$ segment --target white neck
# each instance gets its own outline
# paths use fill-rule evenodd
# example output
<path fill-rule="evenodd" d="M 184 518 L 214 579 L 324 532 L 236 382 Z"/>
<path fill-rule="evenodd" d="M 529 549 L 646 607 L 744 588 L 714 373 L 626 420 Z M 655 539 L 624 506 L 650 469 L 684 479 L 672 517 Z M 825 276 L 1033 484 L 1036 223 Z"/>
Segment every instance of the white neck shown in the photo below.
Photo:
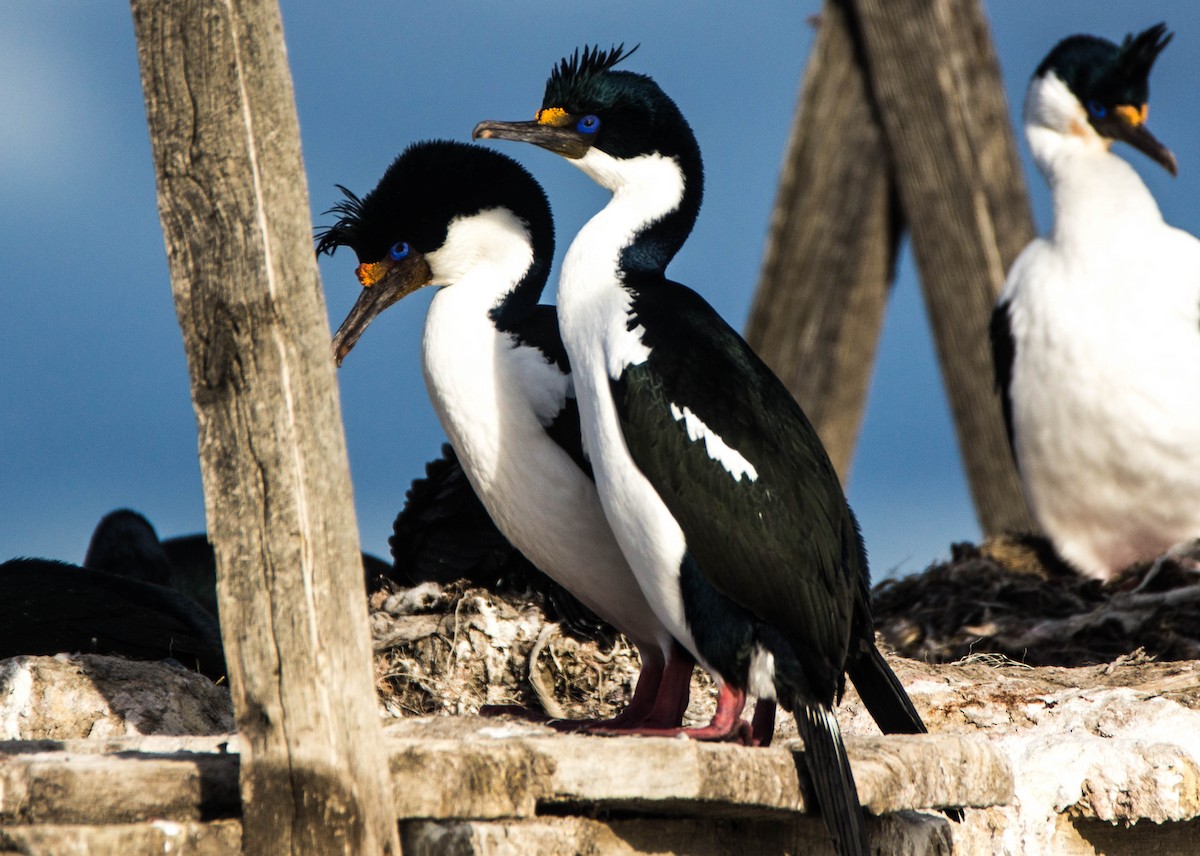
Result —
<path fill-rule="evenodd" d="M 1025 103 L 1026 134 L 1034 160 L 1050 186 L 1054 201 L 1054 240 L 1058 242 L 1083 241 L 1094 243 L 1122 234 L 1128 237 L 1131 228 L 1161 224 L 1161 214 L 1153 197 L 1131 165 L 1110 150 L 1111 142 L 1096 132 L 1078 100 L 1058 77 L 1051 73 L 1030 83 Z"/>
<path fill-rule="evenodd" d="M 655 154 L 621 161 L 595 149 L 573 162 L 598 183 L 614 192 L 611 201 L 587 222 L 571 244 L 564 259 L 558 290 L 559 321 L 563 339 L 577 373 L 585 365 L 615 378 L 626 365 L 643 362 L 649 353 L 641 341 L 641 327 L 631 331 L 626 328 L 630 295 L 619 287 L 621 280 L 620 255 L 641 231 L 678 207 L 683 197 L 685 179 L 676 160 Z"/>
<path fill-rule="evenodd" d="M 677 208 L 683 199 L 684 177 L 677 160 L 656 153 L 629 159 L 618 159 L 593 148 L 582 158 L 571 161 L 599 184 L 613 192 L 613 197 L 605 207 L 588 221 L 571 244 L 565 256 L 559 286 L 560 322 L 566 332 L 575 304 L 597 291 L 609 290 L 620 282 L 620 255 L 640 232 Z"/>
<path fill-rule="evenodd" d="M 470 290 L 481 299 L 491 299 L 493 304 L 525 276 L 533 260 L 533 249 L 527 225 L 506 208 L 493 208 L 465 217 L 456 218 L 449 225 L 446 239 L 438 250 L 425 256 L 433 275 L 433 284 L 447 286 L 469 285 Z"/>

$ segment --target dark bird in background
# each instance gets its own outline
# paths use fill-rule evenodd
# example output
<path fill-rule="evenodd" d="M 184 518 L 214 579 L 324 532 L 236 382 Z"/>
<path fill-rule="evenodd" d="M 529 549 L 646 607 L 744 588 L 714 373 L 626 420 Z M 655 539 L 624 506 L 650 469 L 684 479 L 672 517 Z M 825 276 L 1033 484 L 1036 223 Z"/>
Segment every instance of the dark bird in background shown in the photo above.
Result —
<path fill-rule="evenodd" d="M 217 681 L 226 674 L 217 608 L 215 555 L 204 533 L 160 540 L 152 524 L 139 512 L 121 508 L 104 516 L 93 532 L 82 567 L 48 559 L 16 558 L 0 565 L 0 588 L 6 593 L 0 604 L 0 659 L 21 655 L 48 655 L 77 652 L 124 656 L 131 659 L 156 661 L 170 658 Z M 390 565 L 364 552 L 363 561 L 369 591 L 393 576 Z"/>
<path fill-rule="evenodd" d="M 1148 77 L 1155 61 L 1172 37 L 1161 23 L 1118 44 L 1088 35 L 1075 35 L 1058 43 L 1035 71 L 1027 91 L 1023 117 L 1031 151 L 1054 196 L 1054 227 L 1025 248 L 1010 271 L 991 325 L 996 375 L 1013 450 L 1030 509 L 1061 556 L 1085 575 L 1107 580 L 1135 562 L 1155 558 L 1200 536 L 1200 288 L 1200 240 L 1165 223 L 1153 197 L 1133 168 L 1111 148 L 1114 142 L 1125 142 L 1175 175 L 1175 156 L 1147 130 Z"/>
<path fill-rule="evenodd" d="M 189 598 L 155 583 L 46 559 L 17 558 L 0 564 L 0 646 L 0 659 L 21 655 L 54 655 L 60 653 L 96 653 L 152 661 L 171 659 L 216 681 L 227 674 L 217 620 Z"/>
<path fill-rule="evenodd" d="M 699 145 L 678 107 L 650 77 L 612 68 L 628 55 L 619 49 L 578 51 L 554 69 L 533 122 L 481 122 L 473 136 L 533 143 L 565 157 L 613 194 L 611 200 L 576 236 L 565 257 L 558 290 L 559 322 L 574 374 L 585 447 L 589 450 L 604 511 L 640 585 L 665 626 L 712 675 L 719 689 L 717 713 L 708 727 L 683 732 L 710 740 L 744 735 L 740 712 L 747 693 L 778 702 L 795 714 L 816 799 L 840 854 L 868 853 L 864 818 L 834 712 L 848 670 L 870 712 L 885 732 L 924 732 L 924 726 L 902 687 L 875 646 L 865 550 L 855 520 L 819 437 L 784 386 L 741 338 L 696 292 L 667 278 L 664 269 L 688 237 L 701 205 L 703 174 Z"/>
<path fill-rule="evenodd" d="M 216 588 L 216 556 L 205 533 L 197 533 L 160 540 L 153 526 L 142 514 L 129 509 L 118 509 L 102 518 L 93 533 L 84 561 L 86 567 L 165 586 L 196 601 L 213 617 L 219 616 Z M 364 551 L 362 557 L 365 584 L 368 593 L 378 590 L 385 580 L 393 579 L 392 569 L 386 562 Z"/>
<path fill-rule="evenodd" d="M 638 649 L 644 665 L 629 707 L 606 727 L 678 724 L 686 707 L 692 664 L 647 603 L 605 520 L 582 445 L 570 368 L 560 339 L 554 308 L 539 304 L 553 252 L 553 220 L 541 187 L 514 160 L 479 147 L 440 140 L 413 144 L 392 163 L 374 190 L 361 199 L 343 188 L 346 199 L 333 209 L 340 219 L 318 236 L 318 253 L 348 245 L 357 255 L 361 296 L 335 335 L 332 349 L 339 364 L 375 317 L 401 298 L 425 286 L 441 286 L 429 306 L 422 341 L 423 370 L 430 398 L 467 479 L 500 532 L 537 567 L 569 591 L 590 610 L 623 632 Z"/>

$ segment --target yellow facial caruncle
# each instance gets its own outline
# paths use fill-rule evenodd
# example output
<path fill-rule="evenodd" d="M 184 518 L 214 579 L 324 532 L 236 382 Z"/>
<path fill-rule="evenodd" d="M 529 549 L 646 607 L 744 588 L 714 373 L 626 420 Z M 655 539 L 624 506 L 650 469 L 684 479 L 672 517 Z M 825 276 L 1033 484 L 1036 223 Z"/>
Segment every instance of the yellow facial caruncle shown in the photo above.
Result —
<path fill-rule="evenodd" d="M 1148 104 L 1139 105 L 1120 105 L 1115 107 L 1114 111 L 1124 122 L 1133 127 L 1137 127 L 1142 125 L 1146 122 L 1148 115 Z"/>
<path fill-rule="evenodd" d="M 535 118 L 538 124 L 561 127 L 569 123 L 570 117 L 565 109 L 557 107 L 545 108 L 538 111 Z"/>
<path fill-rule="evenodd" d="M 378 262 L 361 264 L 355 269 L 356 276 L 363 287 L 369 287 L 380 281 L 386 274 L 392 263 L 388 258 Z"/>

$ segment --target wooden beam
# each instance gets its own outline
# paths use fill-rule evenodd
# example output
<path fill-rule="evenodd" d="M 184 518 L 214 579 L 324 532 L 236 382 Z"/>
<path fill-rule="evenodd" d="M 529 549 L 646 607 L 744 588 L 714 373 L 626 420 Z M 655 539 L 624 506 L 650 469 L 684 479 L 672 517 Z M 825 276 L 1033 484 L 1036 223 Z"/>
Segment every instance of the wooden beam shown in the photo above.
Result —
<path fill-rule="evenodd" d="M 297 118 L 277 0 L 131 0 L 172 286 L 189 367 L 209 530 L 216 554 L 221 622 L 238 729 L 244 740 L 240 779 L 246 853 L 399 853 L 399 840 L 376 707 L 363 578 L 327 321 L 314 256 Z"/>
<path fill-rule="evenodd" d="M 909 228 L 963 458 L 980 523 L 986 533 L 1034 529 L 1011 456 L 994 386 L 987 323 L 1013 257 L 1035 235 L 998 67 L 979 0 L 846 0 L 862 36 L 871 91 L 884 128 L 906 224 Z"/>
<path fill-rule="evenodd" d="M 786 384 L 817 429 L 845 485 L 863 415 L 896 253 L 900 224 L 882 132 L 870 100 L 860 54 L 840 3 L 827 2 L 819 20 L 818 36 L 810 56 L 784 162 L 762 270 L 746 331 L 748 341 Z"/>

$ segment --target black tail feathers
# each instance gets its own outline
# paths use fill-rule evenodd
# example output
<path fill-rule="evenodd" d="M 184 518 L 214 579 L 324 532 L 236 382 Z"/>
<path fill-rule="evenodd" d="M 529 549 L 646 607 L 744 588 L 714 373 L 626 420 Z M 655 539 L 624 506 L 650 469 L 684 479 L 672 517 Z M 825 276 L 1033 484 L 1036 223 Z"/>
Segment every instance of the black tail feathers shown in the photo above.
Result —
<path fill-rule="evenodd" d="M 841 856 L 868 856 L 869 850 L 864 813 L 859 802 L 857 790 L 836 719 L 831 709 L 823 705 L 816 705 L 797 700 L 792 707 L 800 734 L 805 744 L 804 760 L 812 785 L 813 796 L 833 840 L 835 851 Z"/>
<path fill-rule="evenodd" d="M 868 711 L 884 734 L 916 734 L 927 733 L 927 729 L 904 688 L 874 643 L 854 647 L 847 661 L 847 672 Z"/>
<path fill-rule="evenodd" d="M 874 643 L 864 643 L 847 659 L 847 672 L 868 711 L 882 732 L 886 734 L 927 734 L 927 729 L 904 688 Z M 944 809 L 946 816 L 957 822 L 963 821 L 962 809 Z"/>

